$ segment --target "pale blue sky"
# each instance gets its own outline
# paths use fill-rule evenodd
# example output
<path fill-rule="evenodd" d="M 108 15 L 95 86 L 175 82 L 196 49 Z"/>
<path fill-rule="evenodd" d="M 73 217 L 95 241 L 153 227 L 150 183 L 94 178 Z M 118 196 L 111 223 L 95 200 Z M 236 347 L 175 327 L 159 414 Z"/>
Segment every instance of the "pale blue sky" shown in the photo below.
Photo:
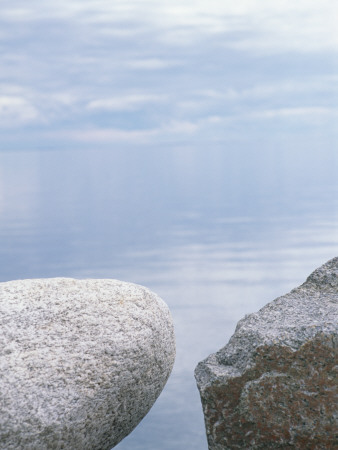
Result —
<path fill-rule="evenodd" d="M 337 94 L 338 4 L 333 0 L 300 0 L 296 2 L 281 0 L 192 1 L 114 0 L 110 1 L 86 0 L 32 1 L 2 0 L 0 4 L 0 130 L 3 149 L 34 147 L 70 148 L 80 146 L 120 145 L 211 144 L 246 138 L 254 140 L 275 138 L 307 132 L 315 139 L 332 144 L 336 140 Z"/>

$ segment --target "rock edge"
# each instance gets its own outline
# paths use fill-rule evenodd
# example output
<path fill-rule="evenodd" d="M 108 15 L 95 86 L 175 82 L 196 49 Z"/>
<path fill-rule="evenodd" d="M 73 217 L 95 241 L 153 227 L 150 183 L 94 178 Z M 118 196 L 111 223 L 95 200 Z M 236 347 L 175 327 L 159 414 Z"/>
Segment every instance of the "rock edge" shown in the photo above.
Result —
<path fill-rule="evenodd" d="M 197 365 L 195 375 L 201 398 L 210 450 L 239 449 L 278 449 L 291 448 L 336 449 L 337 415 L 336 405 L 337 399 L 337 346 L 338 258 L 334 258 L 313 272 L 301 286 L 268 304 L 256 313 L 244 317 L 238 324 L 234 334 L 227 345 Z"/>
<path fill-rule="evenodd" d="M 149 410 L 162 390 L 172 369 L 175 356 L 175 342 L 173 325 L 168 306 L 155 294 L 141 286 L 116 280 L 80 280 L 58 278 L 50 279 L 22 280 L 0 283 L 0 339 L 2 343 L 0 354 L 0 448 L 6 450 L 24 448 L 30 450 L 55 449 L 108 450 L 129 434 Z"/>

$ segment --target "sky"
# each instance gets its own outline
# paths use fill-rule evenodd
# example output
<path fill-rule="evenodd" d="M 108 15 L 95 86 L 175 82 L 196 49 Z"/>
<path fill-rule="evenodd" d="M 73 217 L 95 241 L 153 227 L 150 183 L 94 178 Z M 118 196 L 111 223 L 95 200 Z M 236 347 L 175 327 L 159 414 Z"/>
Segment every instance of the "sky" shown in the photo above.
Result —
<path fill-rule="evenodd" d="M 334 0 L 274 0 L 211 0 L 204 2 L 197 0 L 133 0 L 60 0 L 56 2 L 48 0 L 0 0 L 0 150 L 35 148 L 67 148 L 120 145 L 199 145 L 214 144 L 247 138 L 254 140 L 267 139 L 266 128 L 275 136 L 308 132 L 312 140 L 336 142 L 337 96 L 338 3 Z"/>

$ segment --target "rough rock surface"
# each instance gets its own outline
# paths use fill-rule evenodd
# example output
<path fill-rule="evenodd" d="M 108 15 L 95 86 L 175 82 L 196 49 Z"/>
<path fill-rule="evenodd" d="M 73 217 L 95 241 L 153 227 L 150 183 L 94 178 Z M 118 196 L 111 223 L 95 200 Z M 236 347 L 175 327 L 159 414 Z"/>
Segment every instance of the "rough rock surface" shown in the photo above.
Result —
<path fill-rule="evenodd" d="M 175 356 L 174 332 L 170 313 L 166 305 L 158 296 L 141 286 L 114 280 L 80 280 L 57 278 L 13 281 L 0 284 L 0 449 L 5 450 L 45 450 L 49 449 L 108 450 L 129 434 L 149 410 L 162 390 L 172 369 Z"/>
<path fill-rule="evenodd" d="M 312 273 L 304 284 L 263 307 L 259 312 L 247 316 L 238 323 L 235 333 L 225 347 L 198 364 L 195 374 L 203 406 L 209 450 L 234 449 L 338 449 L 337 430 L 337 343 L 338 258 L 335 258 Z"/>

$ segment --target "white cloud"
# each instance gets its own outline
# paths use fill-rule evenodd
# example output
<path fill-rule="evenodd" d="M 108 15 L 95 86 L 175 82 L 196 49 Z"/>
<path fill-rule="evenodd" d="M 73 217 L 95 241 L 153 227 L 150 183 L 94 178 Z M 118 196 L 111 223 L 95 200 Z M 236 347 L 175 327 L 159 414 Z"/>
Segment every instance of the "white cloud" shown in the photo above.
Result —
<path fill-rule="evenodd" d="M 276 95 L 286 95 L 304 93 L 308 93 L 312 95 L 319 92 L 332 91 L 338 87 L 338 79 L 324 77 L 317 78 L 298 81 L 292 79 L 280 81 L 273 83 L 260 84 L 240 90 L 232 90 L 225 93 L 228 98 L 241 99 L 255 99 L 270 98 Z"/>
<path fill-rule="evenodd" d="M 75 130 L 70 132 L 64 132 L 63 136 L 71 140 L 89 143 L 95 142 L 102 143 L 120 142 L 137 143 L 139 144 L 149 142 L 153 136 L 158 134 L 158 130 L 132 130 L 110 129 L 104 129 Z M 58 138 L 60 135 L 58 132 Z"/>
<path fill-rule="evenodd" d="M 180 45 L 185 44 L 178 38 L 197 39 L 206 35 L 224 34 L 223 45 L 232 48 L 255 51 L 278 51 L 292 50 L 308 52 L 314 50 L 333 50 L 337 48 L 338 40 L 338 30 L 336 24 L 338 13 L 338 4 L 333 0 L 300 0 L 293 2 L 286 0 L 238 0 L 234 2 L 219 0 L 212 0 L 207 2 L 200 0 L 188 0 L 181 2 L 162 2 L 158 9 L 162 9 L 162 13 L 157 16 L 158 21 L 171 33 L 165 37 Z M 229 40 L 226 33 L 239 32 L 236 36 L 231 36 Z"/>
<path fill-rule="evenodd" d="M 91 124 L 93 130 L 86 133 L 89 139 L 138 141 L 157 137 L 195 134 L 199 128 L 221 128 L 224 122 L 277 117 L 332 117 L 332 94 L 337 91 L 337 78 L 329 79 L 330 59 L 335 57 L 337 40 L 335 19 L 338 3 L 329 0 L 303 0 L 292 2 L 285 0 L 208 0 L 156 0 L 61 0 L 57 2 L 45 2 L 41 0 L 3 0 L 0 21 L 5 51 L 0 62 L 1 77 L 7 85 L 0 86 L 0 115 L 2 127 L 38 122 L 53 128 L 72 127 L 80 129 L 83 123 Z M 304 69 L 298 67 L 291 49 L 300 52 L 319 52 L 315 55 L 304 55 Z M 110 111 L 134 112 L 132 114 L 121 114 L 114 124 Z M 146 122 L 149 130 L 126 131 L 129 127 L 142 128 Z M 267 52 L 272 58 L 257 58 L 257 52 Z M 233 52 L 233 48 L 249 51 L 250 56 Z M 107 123 L 112 124 L 113 129 L 101 130 Z M 278 52 L 284 52 L 283 59 L 278 59 Z M 285 60 L 285 71 L 279 69 Z M 273 61 L 278 61 L 278 68 L 273 67 Z M 78 132 L 76 139 L 82 138 Z"/>
<path fill-rule="evenodd" d="M 240 89 L 231 87 L 227 87 L 221 90 L 217 90 L 213 89 L 197 91 L 194 93 L 196 98 L 217 101 L 230 100 L 239 101 L 237 100 L 260 99 L 271 98 L 277 95 L 293 95 L 302 93 L 306 93 L 312 95 L 315 93 L 332 92 L 338 90 L 338 77 L 332 76 L 323 76 L 319 77 L 309 77 L 305 80 L 285 79 L 284 77 L 283 81 L 278 80 L 273 83 L 269 82 L 262 84 L 257 84 Z"/>
<path fill-rule="evenodd" d="M 105 143 L 120 142 L 124 142 L 142 144 L 151 142 L 155 139 L 160 139 L 164 138 L 167 140 L 173 136 L 194 134 L 198 129 L 198 124 L 186 121 L 173 121 L 158 128 L 137 130 L 126 130 L 110 128 L 95 128 L 84 130 L 75 130 L 68 132 L 58 133 L 57 137 L 64 137 L 75 141 L 88 143 L 97 142 Z"/>
<path fill-rule="evenodd" d="M 24 124 L 35 121 L 39 118 L 39 114 L 37 109 L 30 103 L 25 99 L 21 97 L 15 96 L 0 96 L 0 126 L 15 126 Z"/>
<path fill-rule="evenodd" d="M 10 83 L 0 83 L 0 127 L 7 128 L 34 123 L 48 125 L 58 118 L 65 118 L 84 109 L 83 104 L 87 99 L 82 97 L 82 95 L 76 92 L 76 89 L 70 90 L 48 90 L 31 87 Z"/>
<path fill-rule="evenodd" d="M 187 120 L 185 121 L 174 120 L 169 123 L 169 124 L 164 126 L 160 131 L 160 132 L 164 132 L 169 134 L 173 133 L 174 134 L 191 134 L 195 133 L 198 129 L 199 127 L 198 123 L 194 123 Z"/>
<path fill-rule="evenodd" d="M 3 20 L 14 21 L 20 21 L 20 22 L 29 20 L 33 19 L 32 10 L 28 8 L 22 8 L 11 5 L 8 3 L 10 6 L 6 8 L 5 4 L 3 4 L 2 17 Z"/>
<path fill-rule="evenodd" d="M 62 91 L 58 92 L 50 92 L 46 95 L 44 95 L 43 101 L 46 102 L 50 99 L 51 104 L 57 104 L 67 106 L 72 106 L 76 105 L 79 101 L 78 97 L 73 93 L 68 91 Z"/>
<path fill-rule="evenodd" d="M 145 70 L 157 70 L 164 69 L 170 67 L 182 65 L 182 62 L 170 60 L 161 59 L 157 58 L 141 58 L 143 59 L 138 59 L 127 61 L 126 61 L 122 64 L 126 66 L 127 67 L 132 69 Z"/>
<path fill-rule="evenodd" d="M 234 1 L 216 0 L 171 0 L 145 0 L 141 1 L 129 0 L 116 0 L 109 2 L 101 0 L 61 0 L 57 2 L 30 1 L 28 7 L 25 1 L 6 1 L 2 7 L 2 20 L 15 21 L 57 20 L 71 21 L 89 27 L 86 32 L 97 34 L 101 32 L 113 34 L 128 38 L 134 31 L 152 33 L 154 37 L 164 43 L 182 46 L 192 44 L 206 36 L 225 35 L 220 43 L 228 47 L 253 51 L 274 52 L 295 50 L 304 52 L 326 50 L 336 51 L 338 43 L 338 29 L 336 25 L 338 14 L 338 3 L 334 0 L 300 0 L 293 2 L 286 0 L 238 0 Z M 235 31 L 237 36 L 230 36 Z M 227 33 L 231 38 L 227 39 Z"/>
<path fill-rule="evenodd" d="M 208 89 L 193 91 L 181 99 L 178 98 L 176 104 L 182 114 L 189 114 L 194 113 L 203 114 L 203 111 L 215 111 L 215 116 L 217 116 L 216 111 L 227 110 L 229 114 L 238 114 L 239 109 L 242 109 L 244 114 L 249 108 L 256 108 L 259 103 L 265 102 L 291 103 L 295 101 L 299 103 L 305 98 L 312 98 L 315 103 L 319 101 L 325 105 L 325 102 L 332 97 L 332 93 L 338 91 L 338 77 L 332 76 L 314 76 L 305 80 L 289 79 L 278 79 L 274 82 L 269 82 L 262 84 L 255 84 L 241 88 L 227 87 L 215 89 Z M 321 109 L 317 107 L 317 112 Z"/>
<path fill-rule="evenodd" d="M 315 107 L 306 107 L 280 108 L 255 112 L 249 115 L 250 117 L 262 119 L 285 118 L 299 117 L 308 118 L 316 118 L 325 116 L 326 117 L 332 117 L 337 116 L 338 110 L 333 108 L 329 108 L 319 107 L 313 106 Z"/>
<path fill-rule="evenodd" d="M 139 109 L 150 103 L 155 103 L 164 102 L 167 96 L 160 95 L 134 94 L 136 95 L 128 95 L 124 96 L 101 99 L 93 100 L 88 103 L 87 109 L 92 110 L 119 111 L 131 111 Z"/>
<path fill-rule="evenodd" d="M 306 124 L 321 126 L 323 121 L 332 120 L 337 120 L 338 116 L 338 109 L 334 108 L 329 108 L 317 106 L 308 107 L 302 106 L 304 107 L 291 107 L 268 109 L 248 111 L 244 111 L 241 113 L 235 113 L 224 116 L 220 115 L 212 115 L 204 117 L 197 121 L 196 125 L 201 129 L 210 131 L 210 126 L 216 134 L 218 130 L 230 129 L 235 123 L 245 126 L 244 124 L 248 122 L 272 120 L 287 120 L 291 123 L 297 120 L 297 124 L 303 123 Z"/>

